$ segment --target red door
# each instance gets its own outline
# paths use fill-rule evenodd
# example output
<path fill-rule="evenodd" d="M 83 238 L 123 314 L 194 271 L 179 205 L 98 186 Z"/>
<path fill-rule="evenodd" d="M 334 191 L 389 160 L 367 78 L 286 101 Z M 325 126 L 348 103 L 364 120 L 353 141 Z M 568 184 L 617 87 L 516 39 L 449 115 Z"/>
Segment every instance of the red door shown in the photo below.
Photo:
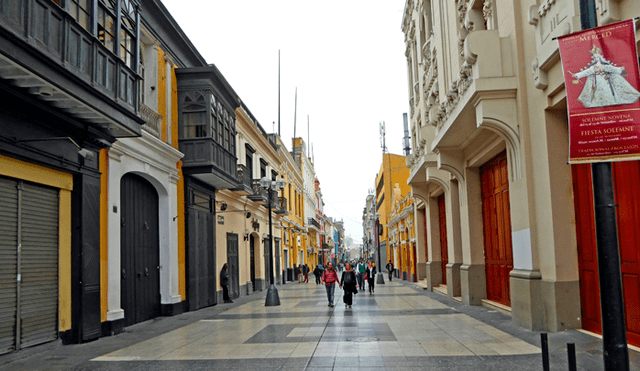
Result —
<path fill-rule="evenodd" d="M 447 284 L 446 275 L 446 266 L 448 263 L 448 252 L 446 220 L 446 211 L 445 204 L 444 195 L 438 196 L 439 215 L 440 235 L 440 240 L 442 268 L 442 282 L 445 286 Z"/>
<path fill-rule="evenodd" d="M 418 281 L 417 276 L 417 249 L 414 243 L 411 244 L 413 256 L 413 264 L 412 271 L 414 280 L 412 281 L 416 282 Z"/>
<path fill-rule="evenodd" d="M 513 268 L 510 216 L 510 209 L 506 152 L 503 152 L 481 167 L 483 222 L 487 290 L 487 299 L 510 306 L 510 288 L 509 273 Z"/>
<path fill-rule="evenodd" d="M 622 280 L 625 305 L 625 318 L 627 330 L 627 339 L 630 344 L 640 345 L 640 205 L 637 200 L 640 200 L 640 162 L 636 161 L 613 162 L 613 171 L 614 191 L 617 208 L 617 221 Z M 590 165 L 572 165 L 574 190 L 574 200 L 576 215 L 576 227 L 578 247 L 583 327 L 590 331 L 601 333 L 601 321 L 598 274 L 593 205 L 593 200 Z"/>

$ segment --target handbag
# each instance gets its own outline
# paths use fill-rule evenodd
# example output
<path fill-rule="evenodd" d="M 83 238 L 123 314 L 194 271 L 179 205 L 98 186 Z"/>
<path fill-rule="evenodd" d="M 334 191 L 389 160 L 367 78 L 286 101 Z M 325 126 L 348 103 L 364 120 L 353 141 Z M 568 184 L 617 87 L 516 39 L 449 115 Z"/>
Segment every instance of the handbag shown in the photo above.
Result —
<path fill-rule="evenodd" d="M 365 273 L 364 280 L 368 280 L 368 274 Z"/>

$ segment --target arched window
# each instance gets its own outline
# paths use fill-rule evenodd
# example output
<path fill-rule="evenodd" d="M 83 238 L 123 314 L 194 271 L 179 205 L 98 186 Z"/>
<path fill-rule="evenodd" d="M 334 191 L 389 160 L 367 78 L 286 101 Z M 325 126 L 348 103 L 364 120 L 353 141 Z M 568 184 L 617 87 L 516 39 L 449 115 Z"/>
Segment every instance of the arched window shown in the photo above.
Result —
<path fill-rule="evenodd" d="M 208 122 L 207 121 L 207 107 L 204 96 L 200 93 L 195 93 L 191 92 L 186 94 L 182 106 L 183 125 L 182 138 L 203 138 L 208 136 L 207 131 Z"/>

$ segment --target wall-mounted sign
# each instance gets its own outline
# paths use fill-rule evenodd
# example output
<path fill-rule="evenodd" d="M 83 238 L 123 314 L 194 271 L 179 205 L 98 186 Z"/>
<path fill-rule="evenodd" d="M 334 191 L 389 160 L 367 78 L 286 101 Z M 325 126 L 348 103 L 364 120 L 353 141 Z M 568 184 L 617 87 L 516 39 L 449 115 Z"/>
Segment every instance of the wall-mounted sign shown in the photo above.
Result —
<path fill-rule="evenodd" d="M 569 122 L 569 163 L 583 163 L 640 159 L 640 83 L 634 21 L 628 20 L 575 33 L 558 38 L 565 81 Z"/>
<path fill-rule="evenodd" d="M 224 216 L 219 215 L 218 217 L 217 215 L 217 220 L 218 224 L 222 224 L 223 226 L 224 222 Z"/>

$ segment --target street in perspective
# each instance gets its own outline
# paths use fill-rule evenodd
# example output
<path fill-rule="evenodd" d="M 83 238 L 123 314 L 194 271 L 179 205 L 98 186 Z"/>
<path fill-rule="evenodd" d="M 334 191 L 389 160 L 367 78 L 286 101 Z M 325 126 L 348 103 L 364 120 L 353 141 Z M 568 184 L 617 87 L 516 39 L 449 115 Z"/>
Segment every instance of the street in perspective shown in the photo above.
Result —
<path fill-rule="evenodd" d="M 418 285 L 396 280 L 376 287 L 375 293 L 369 294 L 367 289 L 356 294 L 350 309 L 342 303 L 342 290 L 337 287 L 334 307 L 329 307 L 325 287 L 314 282 L 286 284 L 278 287 L 282 305 L 274 307 L 264 307 L 264 295 L 258 295 L 175 317 L 165 317 L 133 326 L 116 337 L 106 337 L 87 344 L 50 346 L 40 351 L 24 350 L 28 354 L 13 362 L 1 364 L 0 368 L 8 370 L 453 370 L 543 370 L 539 333 L 524 330 L 512 324 L 508 315 L 487 307 L 468 307 L 449 300 L 444 295 L 428 292 Z M 567 370 L 566 342 L 575 343 L 578 349 L 577 364 L 579 370 L 602 370 L 602 356 L 600 340 L 578 330 L 549 334 L 550 370 Z M 632 369 L 640 368 L 640 358 L 633 352 Z"/>

